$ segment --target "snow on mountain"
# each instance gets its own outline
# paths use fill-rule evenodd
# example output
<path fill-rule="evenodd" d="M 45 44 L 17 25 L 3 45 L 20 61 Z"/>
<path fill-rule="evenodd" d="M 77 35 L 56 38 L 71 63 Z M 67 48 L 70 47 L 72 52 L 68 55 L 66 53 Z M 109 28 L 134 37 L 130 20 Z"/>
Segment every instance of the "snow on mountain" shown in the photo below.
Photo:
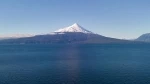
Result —
<path fill-rule="evenodd" d="M 55 33 L 59 33 L 70 32 L 75 32 L 88 33 L 93 33 L 91 31 L 87 30 L 78 24 L 76 23 L 72 24 L 74 25 L 68 27 L 59 29 L 60 30 L 55 31 Z"/>

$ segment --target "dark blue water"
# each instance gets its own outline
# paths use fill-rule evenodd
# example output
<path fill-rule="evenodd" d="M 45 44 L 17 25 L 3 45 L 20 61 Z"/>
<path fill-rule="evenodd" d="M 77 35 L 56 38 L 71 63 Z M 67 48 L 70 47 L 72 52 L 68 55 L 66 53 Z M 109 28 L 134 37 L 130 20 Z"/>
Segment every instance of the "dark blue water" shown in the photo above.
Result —
<path fill-rule="evenodd" d="M 0 45 L 0 84 L 149 84 L 150 82 L 150 44 L 95 44 L 87 44 L 77 45 L 73 44 L 67 45 L 57 45 L 42 44 L 38 45 Z"/>

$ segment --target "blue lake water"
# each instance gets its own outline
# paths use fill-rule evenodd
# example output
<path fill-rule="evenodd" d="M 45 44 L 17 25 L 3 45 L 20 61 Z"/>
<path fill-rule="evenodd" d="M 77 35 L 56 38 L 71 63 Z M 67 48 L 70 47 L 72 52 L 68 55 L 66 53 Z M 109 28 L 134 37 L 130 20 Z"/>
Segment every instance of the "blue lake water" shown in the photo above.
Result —
<path fill-rule="evenodd" d="M 150 82 L 150 44 L 82 44 L 78 45 L 74 44 L 55 45 L 47 44 L 36 44 L 34 45 L 0 45 L 0 84 L 149 84 Z"/>

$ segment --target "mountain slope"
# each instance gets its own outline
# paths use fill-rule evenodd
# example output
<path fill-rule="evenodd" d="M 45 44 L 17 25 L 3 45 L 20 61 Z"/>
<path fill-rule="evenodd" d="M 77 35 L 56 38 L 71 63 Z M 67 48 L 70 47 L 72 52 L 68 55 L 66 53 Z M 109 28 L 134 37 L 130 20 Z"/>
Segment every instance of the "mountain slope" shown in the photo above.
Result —
<path fill-rule="evenodd" d="M 147 34 L 144 34 L 137 38 L 136 41 L 141 41 L 146 42 L 150 42 L 150 33 L 145 33 Z"/>
<path fill-rule="evenodd" d="M 51 34 L 43 35 L 39 35 L 32 37 L 22 38 L 14 39 L 4 40 L 0 42 L 1 43 L 26 43 L 24 44 L 29 43 L 36 43 L 34 44 L 41 43 L 47 43 L 45 44 L 50 43 L 126 43 L 131 41 L 117 39 L 105 37 L 100 35 L 94 34 L 88 34 L 77 32 L 66 32 L 68 33 L 61 34 L 49 35 Z"/>

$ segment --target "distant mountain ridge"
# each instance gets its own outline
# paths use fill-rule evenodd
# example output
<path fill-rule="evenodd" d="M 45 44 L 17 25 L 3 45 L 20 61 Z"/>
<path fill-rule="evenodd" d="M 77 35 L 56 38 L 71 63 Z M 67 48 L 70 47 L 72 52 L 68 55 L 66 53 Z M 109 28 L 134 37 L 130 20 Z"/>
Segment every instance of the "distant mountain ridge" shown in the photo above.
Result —
<path fill-rule="evenodd" d="M 144 34 L 137 38 L 135 41 L 139 41 L 146 42 L 150 42 L 150 33 L 145 33 L 147 34 Z"/>
<path fill-rule="evenodd" d="M 0 39 L 13 39 L 18 38 L 31 37 L 35 36 L 36 35 L 26 34 L 10 34 L 8 35 L 0 35 Z"/>

